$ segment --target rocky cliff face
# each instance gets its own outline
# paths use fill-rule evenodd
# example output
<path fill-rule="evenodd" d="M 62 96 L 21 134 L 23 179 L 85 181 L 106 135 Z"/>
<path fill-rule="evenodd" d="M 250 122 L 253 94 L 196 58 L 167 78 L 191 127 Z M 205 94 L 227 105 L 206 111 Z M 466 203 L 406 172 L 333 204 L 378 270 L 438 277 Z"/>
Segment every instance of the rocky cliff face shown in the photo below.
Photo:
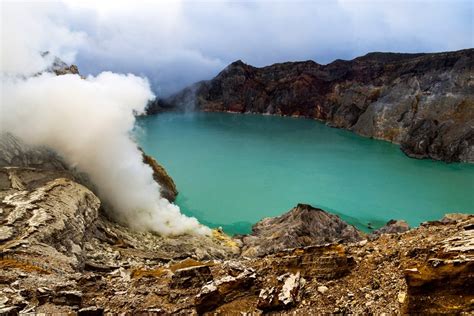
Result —
<path fill-rule="evenodd" d="M 429 158 L 447 161 L 457 161 L 474 162 L 474 82 L 472 78 L 474 59 L 474 48 L 455 52 L 424 54 L 372 53 L 349 61 L 337 60 L 327 65 L 321 65 L 312 61 L 280 63 L 258 69 L 237 60 L 211 80 L 200 82 L 165 100 L 158 100 L 150 105 L 149 114 L 169 109 L 193 108 L 203 111 L 220 111 L 260 113 L 307 117 L 325 121 L 332 126 L 351 130 L 361 135 L 398 143 L 407 155 L 418 158 Z"/>
<path fill-rule="evenodd" d="M 152 157 L 146 154 L 142 151 L 143 162 L 151 167 L 153 171 L 153 177 L 156 182 L 160 184 L 160 193 L 162 197 L 166 198 L 169 202 L 174 202 L 178 193 L 176 186 L 173 179 L 169 176 L 166 170 Z"/>

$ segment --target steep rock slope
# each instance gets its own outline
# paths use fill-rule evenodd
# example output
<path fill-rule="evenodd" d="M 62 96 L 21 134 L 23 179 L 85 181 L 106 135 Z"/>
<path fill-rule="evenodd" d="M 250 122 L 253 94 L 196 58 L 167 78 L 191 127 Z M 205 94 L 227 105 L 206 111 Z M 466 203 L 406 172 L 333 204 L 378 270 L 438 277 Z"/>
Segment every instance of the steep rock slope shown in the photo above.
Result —
<path fill-rule="evenodd" d="M 213 79 L 197 83 L 166 99 L 153 102 L 148 109 L 150 114 L 170 109 L 197 109 L 203 111 L 220 111 L 260 113 L 307 117 L 325 121 L 332 126 L 351 130 L 361 135 L 385 140 L 401 144 L 401 148 L 407 155 L 418 158 L 432 158 L 437 160 L 474 162 L 474 82 L 472 78 L 474 61 L 474 48 L 454 52 L 422 54 L 372 53 L 349 61 L 337 60 L 327 65 L 321 65 L 311 61 L 282 63 L 260 68 L 248 65 L 239 60 L 231 64 Z"/>

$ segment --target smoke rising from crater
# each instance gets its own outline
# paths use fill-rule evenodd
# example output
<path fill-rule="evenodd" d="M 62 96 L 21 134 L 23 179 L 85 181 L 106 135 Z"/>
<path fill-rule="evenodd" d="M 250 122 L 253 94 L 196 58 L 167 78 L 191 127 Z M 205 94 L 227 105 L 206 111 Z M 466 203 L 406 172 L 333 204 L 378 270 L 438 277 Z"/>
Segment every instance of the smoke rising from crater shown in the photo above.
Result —
<path fill-rule="evenodd" d="M 143 113 L 148 100 L 154 97 L 147 80 L 130 74 L 125 75 L 106 72 L 85 78 L 71 74 L 59 76 L 47 72 L 34 76 L 29 75 L 45 69 L 49 62 L 41 59 L 40 52 L 48 50 L 62 57 L 61 52 L 67 51 L 67 57 L 71 58 L 72 39 L 79 39 L 84 35 L 64 29 L 58 33 L 54 31 L 63 27 L 51 22 L 46 14 L 35 12 L 31 5 L 22 5 L 21 9 L 14 6 L 2 6 L 2 22 L 7 15 L 9 22 L 2 25 L 2 35 L 7 32 L 17 35 L 20 41 L 13 36 L 2 37 L 2 85 L 0 129 L 12 133 L 30 144 L 49 146 L 64 157 L 68 164 L 87 174 L 95 185 L 102 200 L 111 205 L 115 216 L 136 228 L 155 231 L 162 234 L 209 233 L 209 229 L 199 224 L 197 220 L 183 215 L 177 206 L 160 197 L 158 184 L 153 180 L 151 168 L 143 163 L 141 153 L 130 135 L 135 123 L 135 114 Z M 48 41 L 48 34 L 55 34 L 53 44 Z M 40 30 L 35 30 L 35 23 L 42 26 Z M 22 40 L 29 37 L 33 38 L 30 42 Z M 28 20 L 28 15 L 35 18 Z"/>

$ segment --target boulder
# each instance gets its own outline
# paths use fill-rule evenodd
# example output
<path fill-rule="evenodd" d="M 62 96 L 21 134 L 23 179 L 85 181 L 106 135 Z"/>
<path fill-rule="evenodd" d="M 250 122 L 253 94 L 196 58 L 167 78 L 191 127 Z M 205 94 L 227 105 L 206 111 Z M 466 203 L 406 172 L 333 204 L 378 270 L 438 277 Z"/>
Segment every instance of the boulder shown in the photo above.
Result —
<path fill-rule="evenodd" d="M 61 157 L 51 150 L 45 147 L 39 146 L 30 146 L 10 133 L 2 132 L 0 134 L 0 167 L 25 167 L 46 170 L 51 170 L 62 171 L 67 170 L 66 164 Z"/>

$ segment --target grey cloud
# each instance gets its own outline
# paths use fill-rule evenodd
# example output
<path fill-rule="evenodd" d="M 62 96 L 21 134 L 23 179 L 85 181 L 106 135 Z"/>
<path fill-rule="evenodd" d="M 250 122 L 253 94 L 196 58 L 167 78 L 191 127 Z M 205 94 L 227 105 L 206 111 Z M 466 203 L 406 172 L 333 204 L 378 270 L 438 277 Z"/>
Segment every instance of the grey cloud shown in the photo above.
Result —
<path fill-rule="evenodd" d="M 468 0 L 403 1 L 399 0 L 327 1 L 189 2 L 168 2 L 157 4 L 153 2 L 128 2 L 129 6 L 121 10 L 101 11 L 67 6 L 60 16 L 73 29 L 87 33 L 89 41 L 78 50 L 77 61 L 81 69 L 88 73 L 97 73 L 106 69 L 122 72 L 129 72 L 146 75 L 159 95 L 165 95 L 196 81 L 210 78 L 229 63 L 237 59 L 259 66 L 291 60 L 303 60 L 312 59 L 321 63 L 328 63 L 335 59 L 350 59 L 371 51 L 424 52 L 454 50 L 473 47 L 473 3 Z"/>

